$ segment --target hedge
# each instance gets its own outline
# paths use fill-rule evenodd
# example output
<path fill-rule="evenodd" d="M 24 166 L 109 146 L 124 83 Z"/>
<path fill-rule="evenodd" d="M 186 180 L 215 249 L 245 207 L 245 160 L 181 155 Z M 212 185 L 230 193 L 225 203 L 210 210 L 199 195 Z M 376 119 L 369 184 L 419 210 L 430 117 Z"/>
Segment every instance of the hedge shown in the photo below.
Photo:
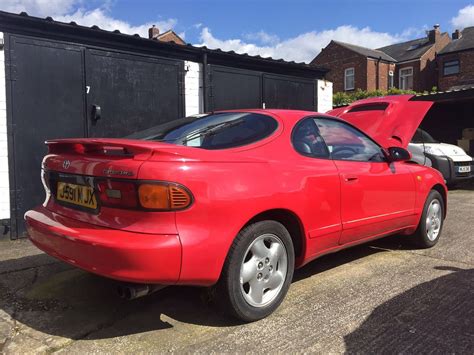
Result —
<path fill-rule="evenodd" d="M 387 90 L 381 90 L 367 91 L 359 89 L 353 92 L 338 92 L 333 95 L 333 105 L 334 107 L 346 105 L 358 100 L 367 98 L 371 97 L 375 97 L 391 95 L 410 94 L 417 94 L 417 92 L 410 90 L 403 90 L 394 88 Z M 433 86 L 431 92 L 437 92 L 437 88 Z"/>

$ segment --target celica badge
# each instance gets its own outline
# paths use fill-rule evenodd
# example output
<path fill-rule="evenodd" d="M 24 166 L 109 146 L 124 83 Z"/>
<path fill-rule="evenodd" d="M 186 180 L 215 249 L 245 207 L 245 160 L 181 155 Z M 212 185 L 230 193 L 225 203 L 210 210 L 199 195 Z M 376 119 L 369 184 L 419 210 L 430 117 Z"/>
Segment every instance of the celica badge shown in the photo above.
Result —
<path fill-rule="evenodd" d="M 111 168 L 107 169 L 104 169 L 103 172 L 106 175 L 111 175 L 128 176 L 133 176 L 133 172 L 129 171 L 119 170 L 115 170 Z"/>

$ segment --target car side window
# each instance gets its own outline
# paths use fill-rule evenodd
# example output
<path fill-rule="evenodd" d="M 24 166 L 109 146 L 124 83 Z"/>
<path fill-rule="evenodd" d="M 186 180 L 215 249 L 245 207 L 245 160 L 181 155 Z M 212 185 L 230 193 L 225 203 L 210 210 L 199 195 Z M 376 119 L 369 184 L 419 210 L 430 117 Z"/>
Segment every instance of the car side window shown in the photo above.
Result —
<path fill-rule="evenodd" d="M 330 153 L 323 139 L 320 134 L 319 130 L 317 126 L 314 118 L 305 118 L 298 122 L 293 130 L 292 135 L 292 143 L 295 150 L 301 154 L 307 156 L 317 158 L 329 158 Z"/>
<path fill-rule="evenodd" d="M 335 160 L 340 160 L 370 162 L 380 162 L 385 161 L 385 157 L 380 146 L 362 132 L 347 124 L 338 120 L 321 118 L 314 119 L 320 133 L 326 144 L 330 153 L 331 158 Z"/>

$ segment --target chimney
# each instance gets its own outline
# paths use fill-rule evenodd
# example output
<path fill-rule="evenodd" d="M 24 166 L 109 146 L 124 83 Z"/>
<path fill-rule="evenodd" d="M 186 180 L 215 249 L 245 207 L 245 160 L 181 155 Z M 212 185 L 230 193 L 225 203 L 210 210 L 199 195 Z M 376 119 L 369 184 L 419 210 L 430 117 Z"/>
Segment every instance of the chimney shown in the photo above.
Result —
<path fill-rule="evenodd" d="M 428 32 L 428 38 L 430 43 L 434 43 L 438 42 L 439 39 L 441 34 L 440 30 L 440 26 L 439 24 L 435 24 L 433 27 L 433 29 Z"/>
<path fill-rule="evenodd" d="M 455 40 L 460 39 L 462 36 L 462 34 L 460 30 L 458 29 L 456 29 L 452 34 L 452 39 Z"/>
<path fill-rule="evenodd" d="M 149 39 L 155 39 L 155 41 L 158 37 L 160 32 L 158 28 L 153 25 L 148 31 Z"/>

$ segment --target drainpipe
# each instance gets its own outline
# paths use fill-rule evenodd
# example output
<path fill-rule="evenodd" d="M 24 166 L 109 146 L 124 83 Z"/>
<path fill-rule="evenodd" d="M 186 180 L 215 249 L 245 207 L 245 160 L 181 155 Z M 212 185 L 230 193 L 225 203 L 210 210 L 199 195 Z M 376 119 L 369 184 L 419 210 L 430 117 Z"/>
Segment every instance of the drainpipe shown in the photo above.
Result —
<path fill-rule="evenodd" d="M 202 85 L 203 105 L 203 109 L 204 113 L 208 112 L 209 108 L 208 88 L 207 86 L 208 84 L 207 71 L 207 52 L 203 53 L 202 64 Z"/>
<path fill-rule="evenodd" d="M 381 58 L 380 56 L 377 60 L 376 67 L 376 90 L 380 89 L 379 88 L 379 66 L 381 59 Z"/>

